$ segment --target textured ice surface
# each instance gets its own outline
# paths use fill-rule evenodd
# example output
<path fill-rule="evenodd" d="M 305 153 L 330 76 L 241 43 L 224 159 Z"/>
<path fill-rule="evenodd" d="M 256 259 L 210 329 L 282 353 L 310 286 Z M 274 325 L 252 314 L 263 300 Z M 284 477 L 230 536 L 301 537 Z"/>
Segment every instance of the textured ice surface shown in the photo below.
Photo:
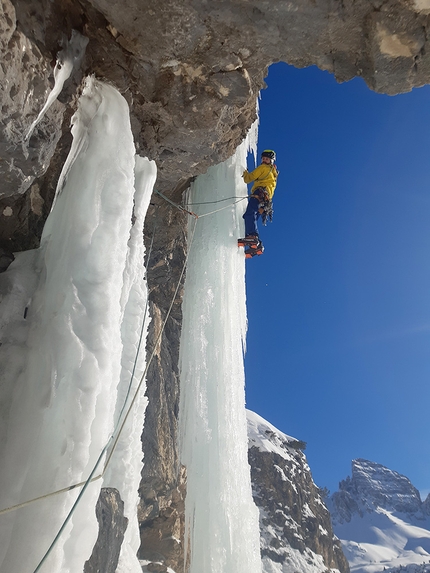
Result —
<path fill-rule="evenodd" d="M 190 543 L 190 573 L 257 573 L 261 571 L 258 512 L 252 498 L 249 467 L 247 456 L 247 426 L 245 410 L 243 348 L 246 330 L 245 283 L 245 262 L 243 250 L 237 248 L 237 240 L 244 232 L 242 216 L 247 200 L 232 199 L 215 204 L 194 205 L 198 202 L 208 202 L 230 197 L 246 197 L 247 189 L 241 177 L 243 167 L 246 163 L 247 144 L 243 143 L 232 158 L 222 164 L 210 169 L 193 184 L 188 200 L 196 214 L 204 214 L 228 206 L 221 211 L 195 220 L 190 218 L 189 237 L 193 237 L 187 268 L 183 309 L 183 325 L 181 341 L 181 393 L 180 414 L 182 463 L 187 467 L 186 521 Z"/>
<path fill-rule="evenodd" d="M 146 287 L 144 282 L 142 225 L 155 177 L 154 163 L 140 159 L 136 162 L 127 103 L 114 88 L 89 78 L 74 118 L 72 151 L 63 171 L 54 207 L 46 223 L 40 250 L 21 254 L 1 278 L 2 305 L 12 310 L 3 326 L 0 353 L 3 383 L 0 483 L 0 509 L 19 503 L 86 479 L 112 432 L 127 394 L 132 395 L 144 369 L 144 351 L 137 360 L 135 379 L 130 379 L 146 306 Z M 141 458 L 140 434 L 144 411 L 144 399 L 140 397 L 128 421 L 104 480 L 98 480 L 89 486 L 66 529 L 43 567 L 42 572 L 60 571 L 64 573 L 81 571 L 92 550 L 98 531 L 94 508 L 102 485 L 117 487 L 125 504 L 125 511 L 130 523 L 120 561 L 119 571 L 141 572 L 136 555 L 138 545 L 136 507 Z M 0 516 L 0 570 L 9 573 L 33 572 L 49 546 L 78 494 L 78 489 Z"/>

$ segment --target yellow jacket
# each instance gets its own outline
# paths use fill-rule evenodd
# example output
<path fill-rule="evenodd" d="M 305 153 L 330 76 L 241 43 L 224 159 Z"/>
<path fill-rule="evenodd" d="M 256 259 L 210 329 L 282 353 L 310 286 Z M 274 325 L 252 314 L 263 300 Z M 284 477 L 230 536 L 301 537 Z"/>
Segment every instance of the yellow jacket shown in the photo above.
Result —
<path fill-rule="evenodd" d="M 244 171 L 243 176 L 245 183 L 249 183 L 254 181 L 254 183 L 251 190 L 251 194 L 258 187 L 265 187 L 269 195 L 270 199 L 272 199 L 276 187 L 278 172 L 275 165 L 267 164 L 262 164 L 252 171 L 253 172 Z"/>

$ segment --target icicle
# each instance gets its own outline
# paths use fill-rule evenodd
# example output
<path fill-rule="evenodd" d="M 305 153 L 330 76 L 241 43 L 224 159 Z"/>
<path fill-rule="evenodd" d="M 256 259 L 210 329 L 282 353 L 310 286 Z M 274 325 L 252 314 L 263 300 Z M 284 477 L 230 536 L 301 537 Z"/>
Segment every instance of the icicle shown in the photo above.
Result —
<path fill-rule="evenodd" d="M 156 167 L 153 161 L 136 156 L 135 174 L 134 223 L 131 230 L 126 265 L 124 273 L 122 298 L 123 318 L 121 322 L 121 336 L 123 344 L 122 367 L 115 416 L 116 423 L 123 420 L 140 383 L 146 364 L 146 347 L 145 342 L 149 324 L 149 313 L 147 303 L 147 289 L 144 264 L 145 250 L 143 239 L 144 222 L 156 177 Z M 121 494 L 121 498 L 124 502 L 124 515 L 130 520 L 121 547 L 120 558 L 116 573 L 131 573 L 135 569 L 137 573 L 142 572 L 137 557 L 137 553 L 141 543 L 137 517 L 137 510 L 142 467 L 142 449 L 141 436 L 147 402 L 145 395 L 146 386 L 142 386 L 121 434 L 103 481 L 103 486 L 116 488 Z"/>
<path fill-rule="evenodd" d="M 246 201 L 233 202 L 231 207 L 191 222 L 196 225 L 188 262 L 184 294 L 182 331 L 180 351 L 181 381 L 180 411 L 181 459 L 187 470 L 186 524 L 187 532 L 185 547 L 190 547 L 190 573 L 259 573 L 261 569 L 259 538 L 258 510 L 253 503 L 247 454 L 247 425 L 245 409 L 243 349 L 246 330 L 245 283 L 245 262 L 243 250 L 237 248 L 237 238 L 244 235 L 242 216 Z M 209 170 L 192 185 L 189 204 L 238 196 L 246 197 L 247 189 L 241 178 L 241 166 L 245 164 L 248 143 L 244 142 L 230 160 Z M 208 205 L 196 206 L 199 215 L 208 211 Z M 189 228 L 189 237 L 193 232 L 193 227 Z"/>
<path fill-rule="evenodd" d="M 249 152 L 252 153 L 254 160 L 254 165 L 256 166 L 258 161 L 257 154 L 258 137 L 259 119 L 259 103 L 257 99 L 256 104 L 256 110 L 257 118 L 251 127 L 247 135 L 248 149 Z"/>
<path fill-rule="evenodd" d="M 54 86 L 37 118 L 33 122 L 30 127 L 25 138 L 25 142 L 28 142 L 35 128 L 41 120 L 61 92 L 65 82 L 70 76 L 74 67 L 79 64 L 83 56 L 89 40 L 85 37 L 75 30 L 72 30 L 72 35 L 70 40 L 67 44 L 65 48 L 58 53 L 56 63 L 54 70 Z"/>
<path fill-rule="evenodd" d="M 69 172 L 79 154 L 84 153 L 88 145 L 89 139 L 89 130 L 92 120 L 96 115 L 102 102 L 102 97 L 99 90 L 93 88 L 95 81 L 94 76 L 88 76 L 84 82 L 84 88 L 80 100 L 81 104 L 71 120 L 71 131 L 73 138 L 71 148 L 64 164 L 57 183 L 56 192 L 51 209 L 51 213 L 55 206 L 57 199 L 66 183 Z M 49 216 L 44 228 L 42 238 L 50 233 L 50 219 Z"/>

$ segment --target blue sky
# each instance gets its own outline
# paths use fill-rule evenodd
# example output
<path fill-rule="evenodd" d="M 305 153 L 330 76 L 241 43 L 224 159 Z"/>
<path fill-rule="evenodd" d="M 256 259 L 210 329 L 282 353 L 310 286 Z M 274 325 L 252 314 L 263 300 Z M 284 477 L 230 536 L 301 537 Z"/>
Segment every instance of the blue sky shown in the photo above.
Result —
<path fill-rule="evenodd" d="M 259 230 L 266 249 L 263 256 L 247 261 L 248 348 L 246 360 L 247 405 L 283 431 L 307 442 L 307 455 L 316 484 L 335 492 L 339 481 L 350 474 L 350 461 L 358 456 L 380 463 L 407 476 L 421 492 L 430 488 L 429 424 L 430 376 L 430 86 L 394 97 L 371 92 L 360 78 L 339 85 L 331 75 L 314 67 L 301 70 L 282 64 L 271 66 L 260 101 L 259 154 L 264 147 L 277 150 L 280 175 L 274 203 L 274 222 Z"/>

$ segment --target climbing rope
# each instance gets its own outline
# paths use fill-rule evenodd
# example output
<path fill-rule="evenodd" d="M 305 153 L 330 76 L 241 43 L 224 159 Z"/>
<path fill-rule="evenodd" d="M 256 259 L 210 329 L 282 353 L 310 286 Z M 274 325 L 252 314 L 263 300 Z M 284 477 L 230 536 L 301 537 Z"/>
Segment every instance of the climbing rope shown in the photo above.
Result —
<path fill-rule="evenodd" d="M 198 215 L 199 218 L 214 214 L 221 211 L 231 207 L 243 200 L 248 198 L 246 197 L 242 197 L 233 203 L 220 208 L 220 209 L 215 210 L 210 212 Z"/>
<path fill-rule="evenodd" d="M 94 467 L 86 481 L 85 481 L 81 490 L 78 496 L 59 530 L 51 544 L 45 553 L 43 557 L 34 571 L 36 573 L 40 570 L 43 565 L 54 547 L 56 543 L 66 527 L 72 516 L 74 511 L 77 506 L 90 483 L 96 479 L 93 477 L 108 447 L 113 437 L 112 435 L 100 454 Z M 98 476 L 98 478 L 102 476 Z"/>
<path fill-rule="evenodd" d="M 187 203 L 184 205 L 189 206 L 202 205 L 218 203 L 224 201 L 234 199 L 243 199 L 248 197 L 231 196 L 233 197 L 229 197 L 212 201 L 203 202 Z"/>
<path fill-rule="evenodd" d="M 155 354 L 158 343 L 164 331 L 168 319 L 172 310 L 178 292 L 181 285 L 182 278 L 184 274 L 188 260 L 191 245 L 193 241 L 197 222 L 195 219 L 190 235 L 188 243 L 189 246 L 174 293 L 164 321 L 153 346 L 153 349 L 150 356 L 138 386 L 122 423 L 119 429 L 118 434 L 113 445 L 110 453 L 106 462 L 106 466 L 108 465 L 125 424 L 131 411 L 145 378 L 147 372 Z"/>
<path fill-rule="evenodd" d="M 157 190 L 153 191 L 173 206 L 183 211 L 197 219 L 198 215 L 193 212 L 186 209 L 182 206 L 172 201 L 167 197 L 163 194 Z"/>
<path fill-rule="evenodd" d="M 211 204 L 218 203 L 226 200 L 239 199 L 235 202 L 210 212 L 197 215 L 197 214 L 184 208 L 183 206 L 173 202 L 163 194 L 155 189 L 155 192 L 173 206 L 180 210 L 185 212 L 197 219 L 203 217 L 214 214 L 223 210 L 227 209 L 244 200 L 248 198 L 247 196 L 241 197 L 234 196 L 232 197 L 220 199 L 215 201 L 196 203 L 190 203 L 185 205 L 189 206 Z"/>
<path fill-rule="evenodd" d="M 148 294 L 147 292 L 145 307 L 143 315 L 142 325 L 140 333 L 139 340 L 132 370 L 128 387 L 124 401 L 116 423 L 114 429 L 113 435 L 115 433 L 115 429 L 117 428 L 125 409 L 131 390 L 133 381 L 137 367 L 137 363 L 138 359 L 143 338 L 143 334 L 146 323 L 145 319 L 147 315 L 149 298 Z M 147 263 L 147 267 L 149 267 L 149 262 L 151 257 L 156 227 L 157 219 L 157 215 L 154 219 L 154 225 L 148 254 Z M 103 474 L 107 467 L 107 462 L 103 471 Z"/>
<path fill-rule="evenodd" d="M 31 504 L 53 496 L 71 491 L 79 487 L 87 486 L 90 483 L 102 478 L 107 468 L 108 463 L 106 463 L 102 473 L 94 477 L 92 472 L 91 476 L 84 481 L 78 482 L 57 490 L 8 507 L 0 510 L 0 515 L 25 507 Z M 138 357 L 143 337 L 145 323 L 143 321 L 137 351 L 130 382 L 124 403 L 118 418 L 117 425 L 124 412 L 125 407 L 130 394 L 132 383 L 134 376 Z M 218 210 L 198 216 L 191 212 L 186 210 L 181 206 L 176 204 L 159 192 L 154 190 L 158 194 L 173 206 L 188 213 L 195 218 L 210 215 L 233 205 L 229 205 Z M 153 234 L 152 234 L 150 247 L 148 255 L 148 264 L 151 256 L 155 233 L 156 225 L 154 224 Z M 170 312 L 173 305 L 173 300 L 159 336 L 161 335 Z M 188 258 L 187 254 L 181 274 L 180 281 L 183 275 Z M 195 224 L 191 233 L 190 247 L 195 231 Z M 232 197 L 208 203 L 216 203 L 228 199 L 232 199 L 237 197 Z M 113 447 L 107 460 L 111 459 L 114 449 Z M 234 204 L 246 198 L 241 196 Z M 144 317 L 146 315 L 148 300 L 147 299 Z M 174 295 L 176 296 L 179 286 L 179 282 Z M 146 375 L 147 367 L 143 375 Z M 106 445 L 103 451 L 103 454 L 106 450 Z M 115 428 L 111 439 L 116 431 Z M 152 353 L 150 360 L 154 357 Z"/>

